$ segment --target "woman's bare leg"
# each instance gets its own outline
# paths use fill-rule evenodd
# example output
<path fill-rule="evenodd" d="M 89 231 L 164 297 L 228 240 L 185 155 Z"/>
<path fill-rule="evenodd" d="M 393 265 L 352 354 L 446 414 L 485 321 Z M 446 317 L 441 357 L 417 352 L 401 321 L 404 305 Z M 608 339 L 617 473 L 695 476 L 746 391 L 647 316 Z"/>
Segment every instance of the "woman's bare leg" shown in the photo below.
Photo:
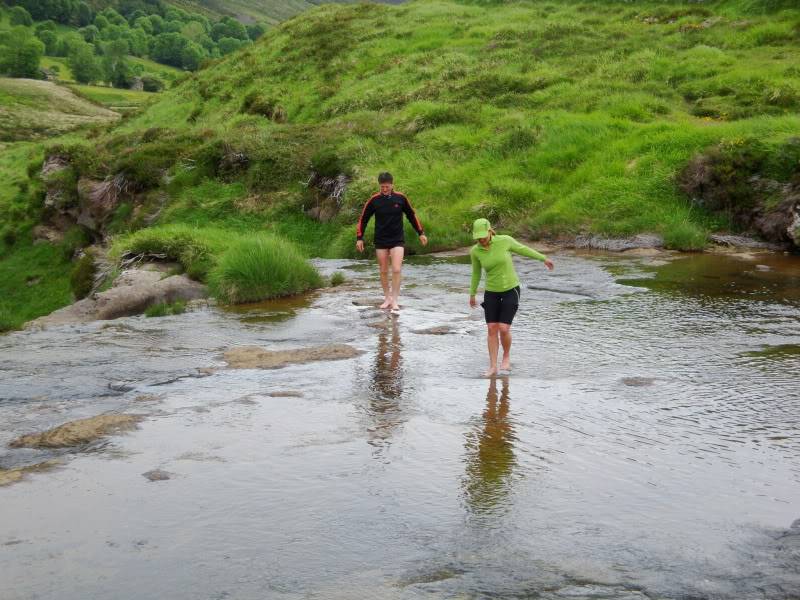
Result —
<path fill-rule="evenodd" d="M 484 374 L 485 376 L 490 377 L 497 375 L 497 362 L 499 346 L 499 323 L 487 323 L 487 334 L 488 332 L 487 342 L 489 354 L 489 369 Z"/>
<path fill-rule="evenodd" d="M 500 370 L 506 371 L 510 370 L 510 352 L 512 340 L 512 337 L 509 324 L 501 323 L 499 325 L 499 336 L 503 351 L 503 358 L 500 366 Z"/>

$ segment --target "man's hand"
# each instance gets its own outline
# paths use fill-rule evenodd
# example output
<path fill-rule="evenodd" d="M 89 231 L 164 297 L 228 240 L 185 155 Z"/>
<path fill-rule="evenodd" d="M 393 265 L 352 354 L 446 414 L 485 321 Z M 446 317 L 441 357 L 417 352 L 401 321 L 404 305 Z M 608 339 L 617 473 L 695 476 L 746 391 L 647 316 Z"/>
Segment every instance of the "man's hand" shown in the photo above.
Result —
<path fill-rule="evenodd" d="M 428 241 L 427 237 L 423 234 L 419 236 L 420 244 L 421 242 L 422 246 L 426 246 L 428 242 Z"/>
<path fill-rule="evenodd" d="M 469 302 L 470 307 L 472 308 L 476 308 L 477 306 L 476 296 L 474 295 L 470 295 Z"/>
<path fill-rule="evenodd" d="M 544 264 L 548 270 L 552 271 L 554 268 L 554 264 L 550 259 L 546 259 L 544 262 Z"/>
<path fill-rule="evenodd" d="M 358 240 L 356 243 L 356 247 L 357 251 L 363 253 L 364 251 L 364 244 L 363 240 Z"/>

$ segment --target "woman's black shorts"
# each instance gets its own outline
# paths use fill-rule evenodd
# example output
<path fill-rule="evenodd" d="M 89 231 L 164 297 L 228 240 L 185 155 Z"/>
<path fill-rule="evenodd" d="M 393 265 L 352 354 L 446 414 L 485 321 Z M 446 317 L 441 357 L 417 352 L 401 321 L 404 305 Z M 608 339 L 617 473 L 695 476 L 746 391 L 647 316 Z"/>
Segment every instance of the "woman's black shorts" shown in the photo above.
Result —
<path fill-rule="evenodd" d="M 485 291 L 483 301 L 480 305 L 484 308 L 486 323 L 500 323 L 511 324 L 519 306 L 521 290 L 519 286 L 503 292 L 497 292 Z"/>

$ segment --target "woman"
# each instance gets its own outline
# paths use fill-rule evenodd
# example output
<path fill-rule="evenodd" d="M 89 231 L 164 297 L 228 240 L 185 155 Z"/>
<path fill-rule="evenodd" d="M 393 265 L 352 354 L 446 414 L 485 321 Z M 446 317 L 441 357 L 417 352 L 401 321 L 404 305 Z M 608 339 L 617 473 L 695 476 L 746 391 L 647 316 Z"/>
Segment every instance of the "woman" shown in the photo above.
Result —
<path fill-rule="evenodd" d="M 497 362 L 499 346 L 503 346 L 503 358 L 499 370 L 510 371 L 511 324 L 519 306 L 520 294 L 520 283 L 514 268 L 511 252 L 543 261 L 548 270 L 553 270 L 554 265 L 546 256 L 518 242 L 510 236 L 496 234 L 488 220 L 483 218 L 473 221 L 473 238 L 478 242 L 471 250 L 472 275 L 469 304 L 473 308 L 477 307 L 476 293 L 483 271 L 487 271 L 483 305 L 488 331 L 489 367 L 484 376 L 491 377 L 498 374 Z"/>

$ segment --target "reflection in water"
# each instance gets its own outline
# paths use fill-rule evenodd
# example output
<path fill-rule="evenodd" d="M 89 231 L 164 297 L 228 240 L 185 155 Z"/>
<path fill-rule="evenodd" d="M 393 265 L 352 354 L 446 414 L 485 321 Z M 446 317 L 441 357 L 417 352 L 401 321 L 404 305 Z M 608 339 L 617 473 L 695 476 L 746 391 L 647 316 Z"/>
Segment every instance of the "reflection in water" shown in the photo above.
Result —
<path fill-rule="evenodd" d="M 370 444 L 380 448 L 387 445 L 396 428 L 405 420 L 400 402 L 403 394 L 403 364 L 401 352 L 402 346 L 397 319 L 390 318 L 389 328 L 380 330 L 375 358 L 370 380 L 367 411 L 372 421 L 368 428 L 368 440 Z"/>
<path fill-rule="evenodd" d="M 481 419 L 467 435 L 466 475 L 463 486 L 466 502 L 471 512 L 478 514 L 496 513 L 506 505 L 505 499 L 511 488 L 512 471 L 516 463 L 514 453 L 515 433 L 513 425 L 509 418 L 509 379 L 505 377 L 501 379 L 501 390 L 498 399 L 497 380 L 491 378 L 486 399 L 486 406 Z"/>

